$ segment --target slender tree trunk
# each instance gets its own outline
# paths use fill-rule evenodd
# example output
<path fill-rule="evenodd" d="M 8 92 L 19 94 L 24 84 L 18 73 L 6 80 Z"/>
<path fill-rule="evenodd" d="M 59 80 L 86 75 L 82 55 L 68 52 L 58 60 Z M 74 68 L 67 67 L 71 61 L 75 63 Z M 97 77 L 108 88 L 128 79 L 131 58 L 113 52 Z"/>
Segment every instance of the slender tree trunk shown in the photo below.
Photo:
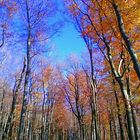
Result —
<path fill-rule="evenodd" d="M 26 0 L 26 6 L 27 22 L 28 27 L 27 31 L 28 29 L 27 45 L 27 65 L 25 77 L 24 89 L 23 100 L 21 113 L 20 120 L 19 129 L 18 136 L 18 140 L 23 140 L 24 132 L 24 124 L 25 118 L 27 107 L 28 101 L 28 97 L 27 97 L 29 93 L 29 85 L 30 81 L 31 69 L 31 55 L 30 57 L 31 49 L 31 29 L 30 22 L 29 7 L 29 2 L 30 1 Z"/>
<path fill-rule="evenodd" d="M 24 58 L 24 63 L 23 67 L 19 80 L 18 79 L 15 83 L 15 85 L 13 89 L 13 95 L 12 106 L 10 112 L 8 116 L 8 119 L 6 123 L 5 129 L 3 134 L 2 139 L 7 139 L 12 132 L 11 133 L 13 125 L 12 119 L 13 121 L 14 118 L 14 112 L 16 107 L 16 103 L 19 89 L 20 89 L 21 85 L 24 75 L 26 67 L 26 61 Z"/>
<path fill-rule="evenodd" d="M 0 139 L 2 137 L 3 131 L 3 125 L 4 121 L 3 116 L 3 110 L 4 102 L 5 94 L 5 90 L 3 88 L 1 91 L 0 89 L 1 94 L 0 92 L 1 97 L 0 98 L 1 98 L 0 105 Z"/>
<path fill-rule="evenodd" d="M 112 124 L 112 120 L 110 118 L 109 122 L 110 130 L 110 140 L 114 140 L 113 137 L 113 131 Z"/>
<path fill-rule="evenodd" d="M 140 139 L 140 135 L 137 123 L 137 117 L 135 109 L 132 104 L 131 106 L 132 108 L 132 112 L 133 120 L 134 128 L 135 132 L 136 140 L 139 140 Z M 129 94 L 129 96 L 132 96 L 130 85 L 130 79 L 129 75 L 126 79 L 127 91 Z M 131 104 L 131 100 L 130 103 Z"/>
<path fill-rule="evenodd" d="M 106 140 L 106 133 L 104 125 L 103 127 L 103 135 L 102 140 Z"/>
<path fill-rule="evenodd" d="M 133 120 L 135 132 L 136 138 L 136 140 L 140 140 L 140 134 L 137 122 L 137 117 L 135 108 L 132 109 Z"/>
<path fill-rule="evenodd" d="M 45 136 L 46 126 L 47 121 L 46 123 L 46 117 L 45 112 L 46 114 L 45 109 L 45 99 L 46 101 L 45 95 L 44 82 L 44 81 L 42 81 L 43 83 L 42 82 L 43 86 L 43 97 L 42 110 L 42 125 L 41 134 L 42 140 L 45 140 Z M 42 79 L 43 80 L 43 76 Z M 48 137 L 47 136 L 47 138 L 48 138 Z"/>
<path fill-rule="evenodd" d="M 125 133 L 124 129 L 123 124 L 122 116 L 120 112 L 120 108 L 118 96 L 115 88 L 115 81 L 113 78 L 112 84 L 113 82 L 114 94 L 117 108 L 117 112 L 118 122 L 120 133 L 120 138 L 121 140 L 125 140 L 126 138 L 125 137 Z"/>
<path fill-rule="evenodd" d="M 94 140 L 94 115 L 92 107 L 92 103 L 91 106 L 91 108 L 92 112 L 91 110 L 92 115 L 91 122 L 91 140 Z M 90 100 L 90 102 L 91 102 L 91 101 Z"/>
<path fill-rule="evenodd" d="M 116 125 L 115 117 L 114 116 L 113 123 L 113 127 L 114 139 L 117 140 L 119 138 L 117 136 Z"/>
<path fill-rule="evenodd" d="M 120 80 L 119 84 L 125 100 L 126 113 L 128 126 L 129 135 L 129 139 L 132 140 L 130 139 L 136 140 L 134 126 L 133 119 L 132 108 L 130 103 L 129 98 L 127 91 L 124 86 L 122 82 Z"/>
<path fill-rule="evenodd" d="M 82 122 L 81 117 L 76 118 L 78 119 L 79 128 L 80 132 L 80 138 L 79 136 L 80 140 L 84 140 L 84 130 Z"/>
<path fill-rule="evenodd" d="M 96 140 L 100 140 L 100 134 L 98 118 L 97 102 L 97 94 L 96 79 L 94 77 L 94 67 L 93 60 L 93 56 L 92 52 L 93 54 L 92 47 L 93 46 L 89 46 L 92 48 L 88 48 L 89 53 L 90 57 L 90 61 L 91 75 L 91 88 L 92 92 L 91 90 L 92 94 L 92 99 L 91 103 L 92 101 L 92 106 L 91 106 L 93 111 L 92 112 L 92 116 L 94 121 L 94 125 L 95 131 Z"/>

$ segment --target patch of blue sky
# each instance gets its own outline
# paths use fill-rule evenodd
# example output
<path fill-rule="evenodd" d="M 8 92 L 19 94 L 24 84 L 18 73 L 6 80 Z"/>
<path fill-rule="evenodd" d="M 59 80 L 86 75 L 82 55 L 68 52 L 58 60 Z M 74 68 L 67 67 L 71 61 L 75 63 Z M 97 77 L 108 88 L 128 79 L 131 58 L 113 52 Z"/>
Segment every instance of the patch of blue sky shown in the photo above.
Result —
<path fill-rule="evenodd" d="M 57 58 L 61 61 L 67 58 L 69 55 L 74 54 L 75 54 L 80 57 L 83 52 L 84 52 L 86 48 L 85 49 L 85 44 L 83 40 L 80 36 L 80 35 L 72 24 L 71 23 L 69 24 L 65 24 L 65 25 L 62 29 L 61 34 L 60 32 L 59 36 L 55 36 L 52 38 L 53 44 L 54 42 L 55 47 L 53 51 L 54 55 L 57 55 Z"/>

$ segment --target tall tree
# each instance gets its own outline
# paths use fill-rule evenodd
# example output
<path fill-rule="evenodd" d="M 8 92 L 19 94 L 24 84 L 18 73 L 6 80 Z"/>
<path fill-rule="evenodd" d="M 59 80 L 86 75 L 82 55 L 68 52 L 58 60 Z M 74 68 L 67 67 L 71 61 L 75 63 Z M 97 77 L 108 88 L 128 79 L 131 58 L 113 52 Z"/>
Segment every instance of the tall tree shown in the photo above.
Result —
<path fill-rule="evenodd" d="M 49 24 L 47 18 L 48 17 L 52 15 L 53 6 L 50 1 L 47 1 L 47 2 L 43 0 L 37 1 L 36 2 L 32 0 L 26 0 L 24 1 L 18 1 L 18 6 L 19 4 L 22 13 L 21 13 L 24 19 L 23 19 L 25 24 L 26 44 L 26 53 L 27 65 L 25 77 L 24 90 L 22 108 L 20 120 L 19 130 L 18 135 L 18 139 L 23 139 L 24 137 L 24 122 L 27 108 L 29 92 L 30 83 L 31 71 L 31 59 L 33 51 L 35 47 L 39 42 L 41 47 L 41 45 L 40 41 L 46 41 L 50 35 L 53 35 L 56 30 L 58 26 L 55 27 L 54 30 L 49 30 L 50 29 Z M 46 35 L 44 34 L 45 30 L 46 32 L 48 29 L 48 34 Z M 53 24 L 52 22 L 51 24 Z"/>

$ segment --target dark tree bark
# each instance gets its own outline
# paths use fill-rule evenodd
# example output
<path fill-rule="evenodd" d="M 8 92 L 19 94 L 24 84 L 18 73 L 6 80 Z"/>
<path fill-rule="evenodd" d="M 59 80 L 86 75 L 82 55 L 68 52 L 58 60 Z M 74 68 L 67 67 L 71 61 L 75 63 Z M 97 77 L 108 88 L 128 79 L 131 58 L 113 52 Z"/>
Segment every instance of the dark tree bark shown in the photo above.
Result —
<path fill-rule="evenodd" d="M 26 55 L 27 59 L 27 65 L 25 77 L 24 88 L 23 100 L 21 113 L 20 120 L 19 129 L 18 136 L 18 140 L 23 140 L 24 136 L 24 124 L 25 118 L 27 107 L 28 102 L 27 98 L 29 97 L 27 97 L 29 93 L 29 87 L 31 72 L 31 25 L 30 21 L 29 6 L 29 2 L 30 1 L 26 0 L 26 9 L 27 25 L 27 57 Z"/>
<path fill-rule="evenodd" d="M 119 130 L 120 135 L 120 139 L 123 140 L 127 139 L 125 137 L 126 133 L 125 135 L 125 129 L 124 128 L 122 116 L 120 112 L 119 98 L 118 97 L 117 92 L 115 88 L 115 84 L 116 86 L 114 78 L 112 76 L 113 80 L 112 81 L 114 93 L 116 104 L 117 108 L 117 112 L 118 122 L 119 128 L 120 132 Z"/>
<path fill-rule="evenodd" d="M 9 131 L 12 131 L 13 122 L 12 121 L 14 118 L 14 112 L 16 107 L 16 103 L 19 89 L 20 89 L 22 83 L 22 79 L 23 80 L 26 68 L 26 61 L 24 58 L 24 63 L 22 71 L 20 75 L 20 78 L 16 80 L 13 90 L 13 93 L 12 106 L 9 114 L 8 117 L 5 127 L 4 133 L 3 134 L 2 139 L 7 139 L 10 135 L 12 132 Z"/>
<path fill-rule="evenodd" d="M 4 103 L 5 93 L 5 89 L 2 89 L 0 90 L 1 94 L 0 99 L 1 97 L 0 104 L 0 138 L 2 137 L 3 131 L 3 127 L 4 129 L 3 125 L 4 121 L 3 112 Z"/>
<path fill-rule="evenodd" d="M 3 28 L 2 33 L 2 37 L 1 41 L 0 48 L 4 45 L 5 41 L 5 32 Z"/>
<path fill-rule="evenodd" d="M 126 33 L 123 21 L 119 8 L 115 2 L 113 2 L 112 5 L 114 9 L 116 16 L 118 24 L 119 29 L 120 31 L 120 33 L 126 45 L 127 49 L 127 50 L 129 53 L 131 57 L 133 63 L 134 69 L 135 70 L 137 75 L 140 81 L 140 65 L 136 54 L 134 50 L 133 51 L 133 47 L 132 43 L 129 38 L 127 34 Z"/>

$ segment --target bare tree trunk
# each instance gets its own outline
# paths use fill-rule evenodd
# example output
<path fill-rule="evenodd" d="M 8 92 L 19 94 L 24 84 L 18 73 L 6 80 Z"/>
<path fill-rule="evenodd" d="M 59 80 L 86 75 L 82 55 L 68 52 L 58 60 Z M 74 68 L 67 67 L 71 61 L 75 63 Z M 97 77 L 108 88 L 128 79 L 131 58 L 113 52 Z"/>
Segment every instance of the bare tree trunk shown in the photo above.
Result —
<path fill-rule="evenodd" d="M 123 124 L 122 116 L 120 112 L 120 108 L 118 96 L 115 88 L 115 81 L 113 78 L 112 85 L 113 83 L 114 93 L 115 98 L 117 109 L 117 114 L 119 127 L 120 132 L 119 130 L 120 134 L 120 138 L 121 140 L 125 140 L 126 138 L 125 139 L 125 134 Z"/>
<path fill-rule="evenodd" d="M 106 140 L 106 133 L 104 125 L 102 128 L 103 128 L 103 135 L 102 140 Z"/>
<path fill-rule="evenodd" d="M 91 100 L 92 104 L 92 107 L 91 105 L 93 112 L 92 110 L 92 115 L 94 122 L 95 132 L 96 140 L 100 140 L 100 134 L 98 118 L 97 102 L 97 92 L 96 79 L 94 77 L 94 67 L 93 60 L 93 56 L 92 52 L 93 54 L 92 48 L 93 47 L 88 45 L 88 49 L 90 57 L 90 61 L 91 75 L 91 88 L 92 92 L 91 90 L 92 94 L 92 102 Z"/>
<path fill-rule="evenodd" d="M 114 140 L 113 137 L 113 131 L 112 124 L 112 120 L 110 118 L 109 122 L 110 130 L 110 140 Z"/>
<path fill-rule="evenodd" d="M 115 119 L 117 118 L 114 117 L 113 121 L 112 119 L 113 124 L 113 128 L 114 138 L 116 140 L 118 139 L 117 134 L 116 127 L 116 123 Z"/>
<path fill-rule="evenodd" d="M 42 110 L 42 123 L 41 136 L 42 138 L 40 139 L 45 140 L 45 136 L 46 126 L 46 114 L 45 109 L 46 111 L 45 106 L 46 99 L 45 95 L 45 91 L 44 87 L 45 89 L 44 85 L 43 76 L 42 77 L 42 83 L 43 87 L 42 85 L 43 91 L 43 97 Z M 48 137 L 47 136 L 47 138 L 48 138 Z"/>
<path fill-rule="evenodd" d="M 140 135 L 137 122 L 137 115 L 134 107 L 133 106 L 132 104 L 131 106 L 132 108 L 132 112 L 133 120 L 134 128 L 135 132 L 136 140 L 139 140 L 140 139 Z M 129 94 L 131 98 L 132 95 L 130 87 L 130 78 L 129 75 L 126 79 L 127 91 Z M 131 100 L 130 103 L 131 104 Z"/>
<path fill-rule="evenodd" d="M 3 133 L 2 139 L 7 139 L 10 135 L 12 132 L 13 122 L 12 121 L 14 118 L 14 112 L 16 107 L 16 103 L 19 89 L 20 89 L 21 85 L 24 75 L 26 67 L 26 61 L 24 58 L 24 63 L 22 71 L 20 77 L 15 83 L 13 90 L 13 95 L 12 106 L 10 112 L 8 116 L 8 119 L 6 123 L 5 129 Z"/>
<path fill-rule="evenodd" d="M 90 112 L 92 113 L 91 126 L 91 140 L 94 140 L 94 115 L 93 110 Z M 91 109 L 92 109 L 92 105 L 91 104 Z"/>
<path fill-rule="evenodd" d="M 135 132 L 136 138 L 136 140 L 139 140 L 140 138 L 140 134 L 137 122 L 137 117 L 135 108 L 131 107 L 134 108 L 132 110 L 133 120 Z"/>
<path fill-rule="evenodd" d="M 129 136 L 129 139 L 132 140 L 130 139 L 136 140 L 134 126 L 133 119 L 132 108 L 130 103 L 129 98 L 127 91 L 124 86 L 122 82 L 120 80 L 119 84 L 124 97 L 126 110 L 127 121 L 128 125 L 128 129 L 129 133 L 128 132 Z"/>
<path fill-rule="evenodd" d="M 24 89 L 23 100 L 21 113 L 20 120 L 19 129 L 18 136 L 18 140 L 23 140 L 24 132 L 24 124 L 25 118 L 27 107 L 28 101 L 28 97 L 27 97 L 29 93 L 29 86 L 31 71 L 31 55 L 30 57 L 31 49 L 31 27 L 30 22 L 29 7 L 29 2 L 30 1 L 26 0 L 26 7 L 27 23 L 28 27 L 27 31 L 28 29 L 27 45 L 27 65 L 25 77 Z"/>
<path fill-rule="evenodd" d="M 5 95 L 5 91 L 6 90 L 2 89 L 0 91 L 1 98 L 0 96 L 1 99 L 0 104 L 0 139 L 2 137 L 3 131 L 3 121 L 4 123 L 3 118 L 3 108 Z"/>
<path fill-rule="evenodd" d="M 51 112 L 49 113 L 49 107 L 48 109 L 48 113 L 50 114 L 47 115 L 51 117 L 50 118 L 48 121 L 48 138 L 51 139 L 51 125 L 53 120 L 54 108 L 54 104 L 52 102 L 51 108 Z"/>

